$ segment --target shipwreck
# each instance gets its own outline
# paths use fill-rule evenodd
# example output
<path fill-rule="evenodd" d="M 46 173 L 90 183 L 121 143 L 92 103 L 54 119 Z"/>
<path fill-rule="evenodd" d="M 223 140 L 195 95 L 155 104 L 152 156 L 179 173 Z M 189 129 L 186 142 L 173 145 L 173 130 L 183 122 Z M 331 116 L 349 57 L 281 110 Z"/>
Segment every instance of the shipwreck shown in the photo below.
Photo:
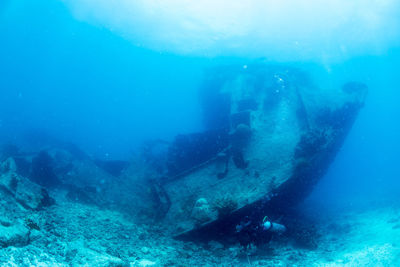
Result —
<path fill-rule="evenodd" d="M 319 88 L 306 73 L 296 68 L 259 64 L 247 65 L 223 66 L 209 71 L 200 89 L 205 129 L 202 133 L 178 135 L 168 149 L 166 160 L 166 171 L 152 182 L 154 191 L 157 197 L 160 219 L 173 235 L 183 238 L 197 233 L 203 235 L 210 232 L 222 234 L 233 230 L 236 222 L 245 216 L 262 216 L 273 213 L 279 213 L 297 204 L 309 194 L 313 187 L 324 174 L 343 143 L 365 101 L 368 86 L 357 82 L 349 82 L 338 88 Z"/>
<path fill-rule="evenodd" d="M 197 133 L 177 135 L 171 143 L 159 140 L 144 144 L 142 153 L 133 161 L 107 161 L 94 159 L 75 146 L 61 142 L 52 142 L 36 151 L 22 153 L 11 146 L 3 150 L 1 159 L 7 167 L 3 171 L 0 187 L 11 193 L 16 200 L 33 209 L 37 209 L 52 203 L 51 196 L 57 201 L 76 201 L 122 211 L 130 214 L 133 219 L 148 224 L 158 224 L 166 233 L 179 238 L 212 235 L 225 235 L 235 231 L 235 225 L 246 216 L 262 219 L 264 215 L 281 214 L 303 200 L 325 173 L 339 150 L 364 104 L 367 92 L 367 85 L 357 82 L 348 82 L 336 88 L 326 88 L 317 86 L 306 72 L 294 67 L 257 63 L 246 65 L 241 64 L 212 68 L 205 72 L 205 77 L 198 91 L 203 109 L 204 131 Z M 26 199 L 22 196 L 37 196 L 37 201 L 32 203 L 32 197 Z M 37 186 L 23 186 L 29 183 Z"/>

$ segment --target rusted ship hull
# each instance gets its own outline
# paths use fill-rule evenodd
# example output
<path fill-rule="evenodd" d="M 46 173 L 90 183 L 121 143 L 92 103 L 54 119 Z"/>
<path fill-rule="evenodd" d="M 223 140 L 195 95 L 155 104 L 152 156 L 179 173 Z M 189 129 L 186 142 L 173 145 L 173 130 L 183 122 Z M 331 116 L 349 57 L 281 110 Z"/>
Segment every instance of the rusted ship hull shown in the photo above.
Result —
<path fill-rule="evenodd" d="M 227 224 L 250 214 L 266 215 L 274 211 L 287 209 L 301 201 L 324 174 L 337 153 L 364 103 L 367 89 L 364 84 L 352 82 L 340 88 L 317 88 L 306 74 L 296 69 L 258 64 L 260 65 L 238 66 L 213 70 L 202 87 L 205 123 L 208 127 L 203 133 L 192 135 L 178 136 L 169 149 L 168 166 L 168 175 L 160 180 L 157 191 L 162 193 L 161 209 L 163 216 L 163 224 L 167 226 L 172 235 L 181 236 L 219 228 L 220 233 L 229 230 Z"/>

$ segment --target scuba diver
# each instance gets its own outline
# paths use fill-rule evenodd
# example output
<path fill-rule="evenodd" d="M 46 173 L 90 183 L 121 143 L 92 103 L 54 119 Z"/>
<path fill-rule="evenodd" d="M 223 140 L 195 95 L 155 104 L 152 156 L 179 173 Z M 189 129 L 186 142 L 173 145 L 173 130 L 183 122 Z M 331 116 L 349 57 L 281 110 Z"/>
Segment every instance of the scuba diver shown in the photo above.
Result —
<path fill-rule="evenodd" d="M 287 231 L 284 225 L 271 221 L 266 215 L 260 223 L 255 223 L 248 217 L 238 225 L 236 227 L 236 234 L 240 244 L 245 248 L 247 248 L 252 244 L 258 246 L 269 242 L 274 234 L 282 234 Z"/>

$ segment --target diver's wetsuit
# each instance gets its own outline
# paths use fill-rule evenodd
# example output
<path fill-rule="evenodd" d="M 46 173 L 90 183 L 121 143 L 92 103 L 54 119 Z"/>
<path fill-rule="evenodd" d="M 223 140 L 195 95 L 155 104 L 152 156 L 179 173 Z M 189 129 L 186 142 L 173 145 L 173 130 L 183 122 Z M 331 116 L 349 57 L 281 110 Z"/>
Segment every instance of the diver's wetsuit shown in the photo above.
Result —
<path fill-rule="evenodd" d="M 268 243 L 271 240 L 272 236 L 272 232 L 267 229 L 265 229 L 262 223 L 254 223 L 250 220 L 246 220 L 240 224 L 236 227 L 236 232 L 238 240 L 241 245 L 246 248 L 247 247 L 251 244 L 258 246 L 262 244 Z"/>

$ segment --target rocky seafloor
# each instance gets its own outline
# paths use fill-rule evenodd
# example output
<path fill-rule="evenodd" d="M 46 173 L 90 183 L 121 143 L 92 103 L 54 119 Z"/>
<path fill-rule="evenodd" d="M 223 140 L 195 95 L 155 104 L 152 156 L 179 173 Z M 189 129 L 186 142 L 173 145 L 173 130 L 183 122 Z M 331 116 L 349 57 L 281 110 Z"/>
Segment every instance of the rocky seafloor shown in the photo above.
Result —
<path fill-rule="evenodd" d="M 7 266 L 400 266 L 400 209 L 388 206 L 378 206 L 364 210 L 338 212 L 333 215 L 322 214 L 304 215 L 298 219 L 308 224 L 313 229 L 311 237 L 277 236 L 269 243 L 262 247 L 245 250 L 235 243 L 223 244 L 217 241 L 202 243 L 178 241 L 164 234 L 158 224 L 137 224 L 129 217 L 117 211 L 99 208 L 98 206 L 81 204 L 67 199 L 63 190 L 52 190 L 51 195 L 55 200 L 55 204 L 35 211 L 25 208 L 11 199 L 7 192 L 1 192 L 0 242 L 2 246 L 0 250 L 0 266 Z M 310 231 L 305 231 L 304 235 L 310 234 Z"/>

